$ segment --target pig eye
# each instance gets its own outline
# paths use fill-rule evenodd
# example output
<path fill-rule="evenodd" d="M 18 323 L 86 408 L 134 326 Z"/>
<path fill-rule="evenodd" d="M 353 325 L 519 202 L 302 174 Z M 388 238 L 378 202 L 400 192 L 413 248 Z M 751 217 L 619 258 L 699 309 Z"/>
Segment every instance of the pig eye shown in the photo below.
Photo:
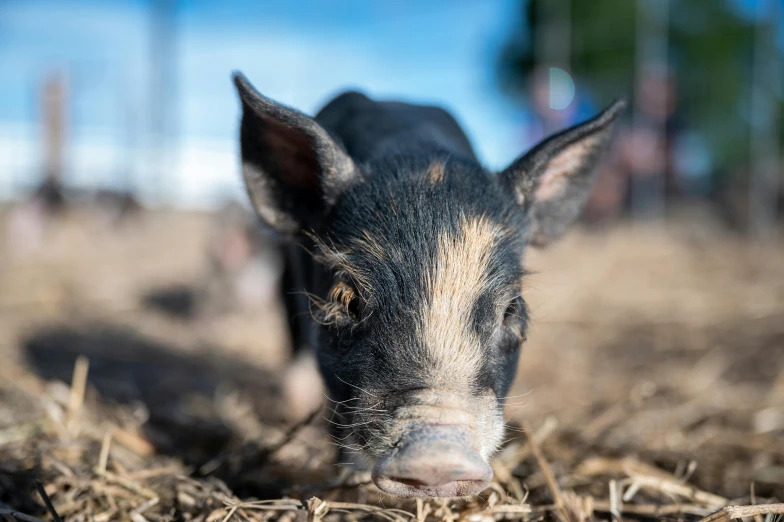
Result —
<path fill-rule="evenodd" d="M 521 296 L 517 296 L 509 302 L 505 310 L 503 319 L 504 325 L 524 335 L 528 318 L 527 308 Z"/>
<path fill-rule="evenodd" d="M 507 306 L 504 313 L 504 321 L 506 322 L 513 319 L 515 316 L 519 315 L 520 310 L 522 301 L 521 297 L 516 297 L 510 301 Z"/>
<path fill-rule="evenodd" d="M 337 307 L 341 313 L 346 315 L 355 320 L 359 319 L 360 310 L 359 305 L 359 298 L 355 290 L 348 284 L 341 281 L 336 284 L 331 290 L 329 295 L 331 303 Z"/>

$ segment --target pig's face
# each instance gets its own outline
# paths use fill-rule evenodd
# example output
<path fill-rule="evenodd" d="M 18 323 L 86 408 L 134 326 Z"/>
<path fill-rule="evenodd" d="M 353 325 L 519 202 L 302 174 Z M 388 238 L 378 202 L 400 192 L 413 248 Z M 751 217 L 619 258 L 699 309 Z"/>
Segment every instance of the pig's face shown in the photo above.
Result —
<path fill-rule="evenodd" d="M 414 181 L 397 183 L 381 202 L 373 199 L 380 189 L 359 186 L 336 207 L 328 241 L 322 241 L 320 258 L 332 270 L 333 284 L 326 301 L 317 301 L 316 317 L 322 325 L 319 360 L 336 406 L 341 442 L 353 451 L 358 461 L 372 465 L 377 484 L 387 492 L 403 495 L 460 496 L 482 489 L 493 474 L 486 462 L 499 445 L 503 434 L 503 400 L 514 377 L 520 346 L 525 334 L 527 312 L 521 296 L 523 237 L 519 228 L 524 219 L 485 173 L 447 166 L 449 171 L 437 186 Z M 439 461 L 455 459 L 445 472 L 439 476 Z M 352 221 L 363 223 L 358 227 L 345 226 Z M 428 439 L 414 445 L 413 437 Z M 494 200 L 498 205 L 481 205 Z"/>
<path fill-rule="evenodd" d="M 316 239 L 319 260 L 327 269 L 330 288 L 325 299 L 314 299 L 313 313 L 321 327 L 318 357 L 337 413 L 332 420 L 338 425 L 338 441 L 348 449 L 347 458 L 372 467 L 377 484 L 387 492 L 406 495 L 460 496 L 485 486 L 492 474 L 486 462 L 499 445 L 503 435 L 503 402 L 515 373 L 520 346 L 525 336 L 527 313 L 521 294 L 525 217 L 512 197 L 491 175 L 474 166 L 455 161 L 400 164 L 395 176 L 366 175 L 367 182 L 349 188 L 330 213 L 324 231 Z M 437 475 L 438 461 L 451 457 L 458 461 L 449 467 L 450 480 L 416 478 L 427 468 Z M 409 441 L 412 437 L 429 438 L 428 444 L 440 443 L 442 450 L 435 453 Z"/>
<path fill-rule="evenodd" d="M 559 235 L 578 212 L 587 194 L 596 164 L 609 139 L 611 123 L 622 107 L 616 104 L 595 119 L 545 141 L 501 173 L 488 173 L 472 162 L 442 156 L 403 158 L 357 166 L 314 120 L 259 96 L 241 76 L 235 78 L 244 107 L 241 139 L 245 180 L 259 216 L 282 233 L 308 235 L 316 245 L 313 254 L 321 267 L 320 284 L 314 289 L 312 313 L 319 326 L 317 354 L 335 409 L 336 436 L 355 464 L 372 469 L 374 482 L 382 491 L 401 496 L 466 496 L 482 491 L 493 477 L 488 461 L 501 442 L 503 434 L 503 403 L 515 374 L 529 315 L 522 297 L 523 249 L 526 244 L 540 245 Z"/>

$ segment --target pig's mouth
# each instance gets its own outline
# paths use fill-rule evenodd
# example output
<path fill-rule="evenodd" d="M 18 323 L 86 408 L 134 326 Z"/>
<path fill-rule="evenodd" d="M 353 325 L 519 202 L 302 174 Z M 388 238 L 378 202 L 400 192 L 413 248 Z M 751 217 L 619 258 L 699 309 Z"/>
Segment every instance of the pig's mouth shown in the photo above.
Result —
<path fill-rule="evenodd" d="M 477 451 L 471 448 L 471 428 L 461 425 L 426 424 L 418 426 L 405 434 L 394 448 L 375 463 L 372 472 L 373 481 L 379 489 L 389 494 L 401 497 L 459 497 L 475 495 L 487 487 L 493 476 L 492 469 Z"/>

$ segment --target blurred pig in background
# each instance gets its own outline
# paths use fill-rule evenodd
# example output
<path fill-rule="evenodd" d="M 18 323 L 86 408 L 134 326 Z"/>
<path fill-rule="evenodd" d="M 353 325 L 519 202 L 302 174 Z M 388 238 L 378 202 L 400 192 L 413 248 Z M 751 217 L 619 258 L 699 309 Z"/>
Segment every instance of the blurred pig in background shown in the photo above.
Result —
<path fill-rule="evenodd" d="M 229 202 L 220 207 L 213 218 L 207 244 L 207 268 L 202 289 L 199 295 L 203 302 L 202 307 L 208 313 L 218 313 L 237 307 L 261 307 L 277 297 L 277 287 L 281 272 L 281 261 L 276 240 L 262 229 L 255 214 L 246 206 L 236 202 Z"/>

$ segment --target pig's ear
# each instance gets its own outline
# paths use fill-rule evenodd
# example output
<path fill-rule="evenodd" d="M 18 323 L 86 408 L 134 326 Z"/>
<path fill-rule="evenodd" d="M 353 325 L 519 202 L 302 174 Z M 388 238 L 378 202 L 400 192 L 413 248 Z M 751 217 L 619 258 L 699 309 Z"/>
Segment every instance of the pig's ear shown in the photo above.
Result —
<path fill-rule="evenodd" d="M 343 191 L 358 178 L 358 172 L 352 160 L 321 126 L 312 119 L 297 111 L 279 104 L 259 94 L 242 74 L 236 73 L 232 76 L 242 104 L 242 116 L 240 137 L 243 177 L 252 202 L 260 217 L 270 226 L 281 233 L 292 234 L 302 230 L 315 228 L 322 217 Z"/>
<path fill-rule="evenodd" d="M 525 210 L 529 217 L 529 242 L 536 246 L 544 246 L 562 234 L 570 223 L 576 218 L 589 194 L 594 176 L 607 150 L 612 137 L 616 119 L 624 111 L 626 104 L 624 100 L 617 100 L 593 119 L 565 130 L 548 138 L 518 159 L 501 174 L 501 179 L 513 190 L 518 202 Z"/>

